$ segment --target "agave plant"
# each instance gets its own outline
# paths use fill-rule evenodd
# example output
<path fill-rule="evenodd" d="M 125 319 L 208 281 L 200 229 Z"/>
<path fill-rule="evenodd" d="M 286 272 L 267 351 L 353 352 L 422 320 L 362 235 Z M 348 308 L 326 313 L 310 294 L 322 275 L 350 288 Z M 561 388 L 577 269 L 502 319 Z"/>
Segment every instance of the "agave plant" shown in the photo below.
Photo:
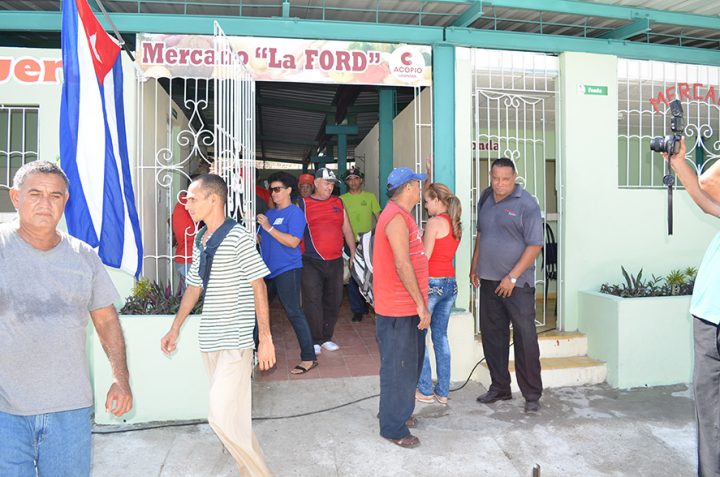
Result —
<path fill-rule="evenodd" d="M 672 296 L 680 295 L 681 287 L 686 284 L 687 275 L 685 271 L 677 270 L 673 270 L 665 277 L 665 281 L 670 288 Z"/>

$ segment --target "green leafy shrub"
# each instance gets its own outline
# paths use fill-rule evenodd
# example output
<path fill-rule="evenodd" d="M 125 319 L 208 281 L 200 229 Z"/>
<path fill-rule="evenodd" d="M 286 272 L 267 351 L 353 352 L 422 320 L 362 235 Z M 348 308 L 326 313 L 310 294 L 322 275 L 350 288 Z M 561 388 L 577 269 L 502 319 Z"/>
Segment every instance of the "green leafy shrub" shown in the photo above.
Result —
<path fill-rule="evenodd" d="M 674 270 L 664 277 L 657 277 L 654 275 L 649 279 L 643 279 L 643 270 L 641 269 L 636 276 L 627 272 L 625 268 L 621 267 L 624 283 L 616 284 L 610 284 L 606 283 L 601 286 L 600 292 L 626 298 L 637 297 L 648 297 L 665 296 L 688 295 L 692 294 L 697 270 L 693 267 L 689 267 L 683 271 L 679 270 Z"/>
<path fill-rule="evenodd" d="M 156 282 L 150 282 L 146 277 L 138 281 L 133 288 L 131 296 L 127 298 L 125 305 L 121 308 L 120 313 L 127 315 L 173 315 L 177 313 L 182 299 L 182 291 L 179 289 L 174 293 L 170 284 L 164 287 Z M 190 314 L 197 314 L 202 312 L 202 301 L 201 299 Z"/>

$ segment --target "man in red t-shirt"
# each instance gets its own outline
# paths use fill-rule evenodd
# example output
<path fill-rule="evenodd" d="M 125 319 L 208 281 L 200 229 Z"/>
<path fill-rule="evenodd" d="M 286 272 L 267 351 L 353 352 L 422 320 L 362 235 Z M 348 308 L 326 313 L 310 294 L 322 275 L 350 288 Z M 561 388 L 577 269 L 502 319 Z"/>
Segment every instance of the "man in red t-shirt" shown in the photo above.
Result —
<path fill-rule="evenodd" d="M 337 179 L 333 172 L 322 167 L 315 172 L 315 190 L 312 195 L 301 199 L 298 205 L 305 215 L 307 224 L 303 240 L 302 300 L 303 310 L 310 326 L 316 354 L 320 353 L 322 348 L 332 352 L 340 348 L 332 339 L 343 295 L 343 270 L 344 264 L 342 256 L 343 242 L 347 244 L 351 253 L 351 262 L 355 253 L 355 242 L 351 226 L 342 201 L 332 194 Z"/>
<path fill-rule="evenodd" d="M 196 229 L 195 225 L 185 207 L 186 203 L 186 192 L 181 192 L 178 197 L 178 201 L 173 211 L 172 218 L 172 228 L 174 237 L 177 244 L 174 258 L 175 268 L 181 279 L 181 287 L 184 288 L 185 278 L 192 262 L 193 243 L 195 235 Z"/>
<path fill-rule="evenodd" d="M 415 391 L 423 364 L 425 349 L 424 330 L 428 328 L 431 318 L 427 307 L 429 278 L 427 259 L 417 224 L 410 212 L 420 200 L 422 187 L 421 182 L 427 178 L 427 174 L 419 174 L 406 167 L 394 168 L 388 177 L 387 187 L 390 200 L 378 218 L 373 253 L 373 290 L 375 301 L 376 323 L 376 334 L 381 358 L 379 415 L 381 436 L 402 447 L 412 448 L 420 444 L 420 440 L 409 432 L 408 423 L 412 426 L 412 415 L 415 403 Z"/>

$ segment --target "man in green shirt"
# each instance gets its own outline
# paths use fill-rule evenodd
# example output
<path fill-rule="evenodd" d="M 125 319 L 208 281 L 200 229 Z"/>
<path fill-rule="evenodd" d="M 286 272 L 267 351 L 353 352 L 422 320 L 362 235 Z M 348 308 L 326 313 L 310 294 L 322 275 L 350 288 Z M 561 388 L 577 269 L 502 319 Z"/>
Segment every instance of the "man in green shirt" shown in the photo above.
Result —
<path fill-rule="evenodd" d="M 340 196 L 346 209 L 356 242 L 360 234 L 370 231 L 381 210 L 375 194 L 362 190 L 364 175 L 357 167 L 351 167 L 345 172 L 344 179 L 348 187 L 348 192 Z M 368 311 L 366 302 L 360 293 L 356 282 L 351 278 L 348 284 L 348 294 L 353 315 L 352 321 L 361 321 L 363 317 Z"/>

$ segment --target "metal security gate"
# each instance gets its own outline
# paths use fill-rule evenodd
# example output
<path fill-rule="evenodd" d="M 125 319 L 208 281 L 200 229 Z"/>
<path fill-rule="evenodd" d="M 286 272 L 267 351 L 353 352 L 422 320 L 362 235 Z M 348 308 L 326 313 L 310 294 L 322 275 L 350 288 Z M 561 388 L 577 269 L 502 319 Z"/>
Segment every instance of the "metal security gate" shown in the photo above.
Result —
<path fill-rule="evenodd" d="M 559 218 L 555 190 L 555 161 L 557 154 L 555 144 L 555 125 L 557 61 L 554 57 L 528 53 L 475 50 L 473 105 L 474 119 L 472 174 L 472 232 L 474 245 L 476 234 L 477 202 L 483 190 L 489 186 L 490 167 L 494 159 L 505 157 L 513 161 L 518 175 L 517 182 L 537 200 L 540 207 L 546 232 L 550 220 L 556 231 Z M 556 315 L 557 307 L 548 308 L 549 280 L 557 280 L 557 276 L 547 273 L 553 264 L 545 264 L 545 253 L 541 253 L 536 263 L 535 274 L 536 298 L 538 302 L 536 320 L 537 326 L 546 326 L 548 314 Z M 472 288 L 474 314 L 476 318 L 476 330 L 479 330 L 479 305 L 480 295 L 477 289 Z"/>
<path fill-rule="evenodd" d="M 196 231 L 196 224 L 177 226 L 189 221 L 183 206 L 183 196 L 192 175 L 213 172 L 222 176 L 228 183 L 227 214 L 237 219 L 249 230 L 255 230 L 255 82 L 245 69 L 216 22 L 214 37 L 208 37 L 214 51 L 214 65 L 186 69 L 184 77 L 153 73 L 153 78 L 138 74 L 136 104 L 136 169 L 136 196 L 144 246 L 143 277 L 176 290 L 178 277 L 174 270 L 174 262 L 178 258 L 176 245 L 182 241 L 189 241 Z"/>
<path fill-rule="evenodd" d="M 255 82 L 234 50 L 219 24 L 215 21 L 214 26 L 215 34 L 214 39 L 216 65 L 215 78 L 215 124 L 216 158 L 215 171 L 224 178 L 228 185 L 227 215 L 235 218 L 254 236 L 256 219 L 255 208 L 256 157 L 255 150 Z"/>
<path fill-rule="evenodd" d="M 420 87 L 413 87 L 414 97 L 413 103 L 414 125 L 414 170 L 419 173 L 424 172 L 426 168 L 425 161 L 431 156 L 433 148 L 432 111 L 432 88 L 427 87 L 428 95 L 423 95 L 424 89 Z M 424 196 L 421 194 L 420 204 L 415 208 L 415 218 L 422 231 L 427 220 L 427 215 L 423 206 Z"/>

